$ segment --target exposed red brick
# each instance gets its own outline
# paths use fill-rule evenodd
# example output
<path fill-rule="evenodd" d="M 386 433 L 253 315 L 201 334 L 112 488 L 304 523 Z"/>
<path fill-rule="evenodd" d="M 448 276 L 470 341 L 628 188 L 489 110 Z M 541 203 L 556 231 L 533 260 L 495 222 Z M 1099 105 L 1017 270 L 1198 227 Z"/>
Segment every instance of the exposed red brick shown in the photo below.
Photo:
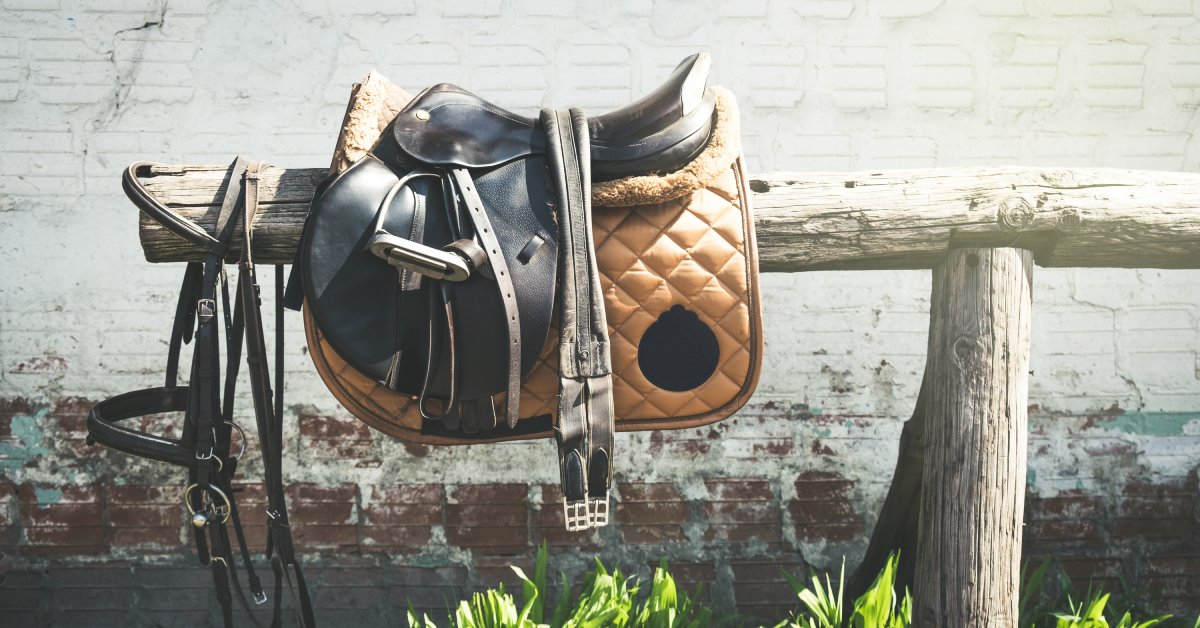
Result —
<path fill-rule="evenodd" d="M 86 420 L 95 402 L 77 397 L 66 397 L 58 400 L 49 413 L 48 418 L 60 430 L 60 434 L 74 439 L 83 439 L 87 434 Z"/>
<path fill-rule="evenodd" d="M 446 529 L 447 540 L 453 545 L 486 553 L 497 554 L 510 554 L 524 552 L 529 546 L 528 525 L 478 526 L 465 526 L 449 524 Z"/>
<path fill-rule="evenodd" d="M 521 503 L 525 501 L 528 490 L 526 484 L 509 483 L 497 484 L 467 484 L 455 486 L 450 494 L 452 500 L 461 503 Z"/>
<path fill-rule="evenodd" d="M 1039 521 L 1026 521 L 1025 528 L 1025 534 L 1028 542 L 1044 543 L 1050 541 L 1062 541 L 1101 542 L 1105 539 L 1099 521 L 1093 520 L 1055 520 Z"/>
<path fill-rule="evenodd" d="M 844 499 L 853 486 L 853 482 L 844 479 L 837 474 L 817 471 L 808 471 L 799 475 L 794 483 L 796 499 L 801 501 L 818 500 Z"/>
<path fill-rule="evenodd" d="M 664 501 L 662 502 L 623 502 L 616 504 L 615 508 L 617 521 L 624 523 L 636 523 L 646 525 L 682 524 L 691 520 L 691 507 L 688 503 L 676 501 Z"/>
<path fill-rule="evenodd" d="M 708 524 L 703 537 L 707 544 L 741 544 L 756 540 L 771 546 L 778 546 L 782 544 L 781 508 L 767 479 L 745 479 L 740 480 L 709 480 L 705 482 L 710 497 L 699 506 L 700 520 Z"/>
<path fill-rule="evenodd" d="M 622 482 L 616 487 L 622 502 L 654 501 L 683 500 L 682 496 L 675 484 L 668 482 L 642 483 L 635 482 Z"/>
<path fill-rule="evenodd" d="M 0 397 L 0 419 L 9 419 L 13 416 L 19 415 L 23 415 L 27 416 L 33 414 L 33 408 L 28 399 L 20 397 Z"/>
<path fill-rule="evenodd" d="M 847 524 L 857 520 L 857 515 L 848 501 L 842 500 L 831 500 L 827 501 L 793 502 L 789 508 L 793 521 L 799 524 Z"/>
<path fill-rule="evenodd" d="M 687 538 L 683 528 L 679 526 L 673 526 L 622 524 L 619 529 L 625 543 L 653 545 L 685 542 Z"/>
<path fill-rule="evenodd" d="M 327 487 L 310 484 L 294 484 L 286 488 L 289 499 L 289 515 L 297 543 L 301 545 L 347 549 L 357 549 L 359 542 L 359 528 L 357 518 L 357 485 L 349 484 Z"/>
<path fill-rule="evenodd" d="M 815 455 L 819 455 L 829 457 L 835 456 L 836 452 L 830 447 L 818 439 L 814 439 L 810 448 L 810 452 Z"/>
<path fill-rule="evenodd" d="M 68 366 L 68 361 L 65 357 L 53 354 L 31 356 L 18 362 L 12 367 L 11 372 L 16 373 L 44 373 L 61 372 L 67 370 Z"/>
<path fill-rule="evenodd" d="M 1168 494 L 1170 495 L 1147 496 L 1127 496 L 1117 499 L 1117 510 L 1118 516 L 1126 516 L 1132 518 L 1159 517 L 1190 517 L 1195 509 L 1196 501 L 1193 496 L 1184 494 Z"/>
<path fill-rule="evenodd" d="M 428 526 L 365 526 L 363 530 L 363 551 L 416 552 L 428 546 L 432 539 L 432 528 Z"/>
<path fill-rule="evenodd" d="M 1095 519 L 1102 518 L 1105 513 L 1105 501 L 1102 496 L 1092 495 L 1085 495 L 1080 491 L 1071 491 L 1048 497 L 1038 497 L 1027 500 L 1026 509 L 1026 520 L 1037 519 Z"/>
<path fill-rule="evenodd" d="M 362 514 L 364 547 L 369 550 L 380 549 L 391 551 L 416 551 L 426 546 L 431 541 L 433 526 L 443 524 L 445 517 L 445 489 L 440 485 L 409 485 L 390 488 L 375 488 Z"/>
<path fill-rule="evenodd" d="M 178 504 L 109 504 L 109 524 L 116 526 L 133 526 L 150 527 L 173 526 L 183 519 L 184 508 Z"/>
<path fill-rule="evenodd" d="M 356 484 L 344 484 L 336 486 L 322 486 L 310 483 L 294 483 L 285 487 L 288 499 L 298 503 L 311 502 L 340 502 L 344 503 L 357 501 L 357 494 L 358 488 Z"/>
<path fill-rule="evenodd" d="M 792 520 L 797 538 L 806 539 L 824 539 L 832 541 L 848 541 L 857 537 L 863 530 L 862 518 L 855 511 L 848 495 L 854 484 L 834 473 L 814 471 L 809 471 L 798 476 L 794 483 L 796 498 L 788 502 L 787 508 Z"/>
<path fill-rule="evenodd" d="M 377 444 L 368 426 L 355 418 L 318 415 L 300 415 L 299 421 L 302 446 L 308 454 L 320 458 L 332 458 L 350 461 L 357 467 L 375 467 L 381 464 L 381 455 Z"/>
<path fill-rule="evenodd" d="M 103 521 L 103 506 L 100 489 L 96 485 L 59 487 L 53 486 L 44 486 L 36 487 L 28 482 L 18 486 L 18 498 L 21 524 L 27 528 L 46 526 L 84 526 L 97 525 Z M 38 503 L 38 490 L 51 492 L 55 498 L 53 503 Z"/>
<path fill-rule="evenodd" d="M 181 501 L 182 493 L 180 486 L 128 485 L 111 485 L 105 487 L 107 498 L 107 507 L 110 543 L 115 548 L 160 551 L 175 551 L 181 546 L 182 528 L 186 519 L 186 511 Z"/>
<path fill-rule="evenodd" d="M 98 523 L 90 526 L 81 525 L 73 526 L 38 526 L 24 528 L 25 544 L 20 548 L 21 554 L 40 556 L 61 556 L 100 555 L 109 553 L 109 547 L 105 540 L 106 529 Z"/>
<path fill-rule="evenodd" d="M 688 457 L 708 454 L 712 448 L 712 439 L 705 436 L 697 437 L 693 431 L 651 431 L 650 436 L 650 453 L 655 456 L 672 456 L 676 457 L 683 456 Z"/>
<path fill-rule="evenodd" d="M 357 526 L 350 524 L 319 525 L 313 524 L 293 524 L 292 530 L 297 546 L 318 549 L 331 548 L 335 549 L 357 551 L 359 543 Z"/>
<path fill-rule="evenodd" d="M 614 510 L 614 516 L 625 542 L 637 544 L 651 544 L 683 542 L 686 538 L 682 525 L 691 520 L 691 505 L 687 502 L 674 484 L 669 482 L 651 483 L 623 482 L 617 487 L 621 498 Z"/>
<path fill-rule="evenodd" d="M 781 522 L 777 521 L 761 521 L 750 523 L 728 524 L 712 524 L 705 530 L 704 539 L 708 545 L 717 545 L 744 544 L 758 541 L 773 549 L 783 544 Z"/>
<path fill-rule="evenodd" d="M 148 527 L 129 525 L 118 525 L 111 530 L 109 543 L 115 549 L 140 549 L 175 551 L 187 542 L 182 535 L 183 523 L 181 519 L 175 526 L 160 526 Z"/>
<path fill-rule="evenodd" d="M 525 550 L 529 543 L 528 506 L 526 502 L 527 487 L 522 484 L 497 484 L 481 485 L 459 485 L 451 491 L 451 502 L 447 506 L 446 529 L 447 540 L 454 545 L 488 553 L 517 553 Z"/>
<path fill-rule="evenodd" d="M 756 459 L 760 459 L 764 457 L 787 457 L 793 454 L 795 446 L 794 439 L 788 437 L 753 443 L 752 452 Z"/>

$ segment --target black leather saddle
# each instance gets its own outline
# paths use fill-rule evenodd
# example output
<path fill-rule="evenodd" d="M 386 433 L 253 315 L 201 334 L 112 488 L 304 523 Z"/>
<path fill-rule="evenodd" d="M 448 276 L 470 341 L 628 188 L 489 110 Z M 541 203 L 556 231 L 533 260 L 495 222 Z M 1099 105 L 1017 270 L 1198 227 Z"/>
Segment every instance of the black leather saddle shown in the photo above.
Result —
<path fill-rule="evenodd" d="M 373 151 L 326 184 L 314 198 L 297 258 L 307 306 L 330 345 L 353 367 L 395 390 L 416 396 L 426 429 L 480 434 L 517 429 L 521 382 L 538 361 L 554 319 L 558 323 L 560 392 L 556 427 L 569 530 L 606 524 L 613 435 L 609 341 L 591 231 L 591 182 L 679 169 L 703 150 L 713 127 L 714 99 L 706 87 L 710 59 L 702 52 L 683 61 L 662 86 L 630 105 L 590 119 L 580 109 L 543 109 L 536 119 L 512 113 L 451 84 L 426 88 L 393 119 Z"/>

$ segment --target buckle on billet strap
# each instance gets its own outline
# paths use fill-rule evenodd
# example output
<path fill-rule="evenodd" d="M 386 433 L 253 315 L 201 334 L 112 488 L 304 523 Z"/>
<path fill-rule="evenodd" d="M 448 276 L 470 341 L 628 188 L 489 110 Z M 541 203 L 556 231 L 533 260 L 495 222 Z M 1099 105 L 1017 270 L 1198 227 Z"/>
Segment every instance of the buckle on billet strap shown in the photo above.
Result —
<path fill-rule="evenodd" d="M 260 605 L 264 604 L 268 601 L 268 597 L 265 591 L 260 591 L 254 595 L 253 600 L 256 605 Z"/>
<path fill-rule="evenodd" d="M 591 528 L 591 518 L 589 514 L 589 506 L 587 500 L 568 501 L 564 498 L 563 502 L 565 526 L 567 531 L 582 531 Z"/>
<path fill-rule="evenodd" d="M 609 498 L 607 490 L 603 498 L 593 498 L 589 500 L 589 527 L 597 528 L 607 526 L 609 522 Z"/>

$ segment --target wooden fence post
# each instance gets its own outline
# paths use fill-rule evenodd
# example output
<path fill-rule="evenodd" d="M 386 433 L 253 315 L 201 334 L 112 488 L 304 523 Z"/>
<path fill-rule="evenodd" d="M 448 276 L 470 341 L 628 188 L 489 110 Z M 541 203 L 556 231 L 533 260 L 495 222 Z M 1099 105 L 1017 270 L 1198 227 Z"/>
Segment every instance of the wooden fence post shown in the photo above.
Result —
<path fill-rule="evenodd" d="M 1030 341 L 1032 252 L 1013 248 L 964 248 L 950 250 L 945 263 L 934 269 L 929 366 L 932 385 L 925 435 L 925 463 L 914 597 L 914 624 L 929 627 L 1008 627 L 1016 625 L 1024 493 L 1026 482 L 1027 418 Z"/>

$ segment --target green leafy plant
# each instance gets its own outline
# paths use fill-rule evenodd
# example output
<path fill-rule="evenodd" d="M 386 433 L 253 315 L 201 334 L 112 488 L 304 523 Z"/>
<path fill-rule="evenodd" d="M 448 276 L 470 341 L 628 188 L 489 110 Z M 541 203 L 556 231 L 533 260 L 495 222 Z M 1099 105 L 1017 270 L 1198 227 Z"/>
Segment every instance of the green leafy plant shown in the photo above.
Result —
<path fill-rule="evenodd" d="M 1076 604 L 1070 603 L 1071 613 L 1054 613 L 1056 621 L 1055 628 L 1111 628 L 1147 628 L 1160 624 L 1169 619 L 1171 615 L 1166 615 L 1144 621 L 1137 622 L 1133 620 L 1129 611 L 1125 612 L 1116 624 L 1110 624 L 1104 616 L 1104 611 L 1110 597 L 1110 593 L 1103 593 L 1098 590 L 1089 589 L 1083 600 Z M 1200 617 L 1196 620 L 1200 624 Z"/>
<path fill-rule="evenodd" d="M 680 592 L 664 561 L 655 569 L 647 591 L 643 591 L 636 577 L 627 577 L 618 569 L 609 570 L 597 559 L 574 596 L 572 584 L 560 571 L 557 598 L 549 609 L 548 554 L 544 543 L 537 552 L 532 578 L 518 567 L 512 567 L 521 582 L 521 605 L 501 586 L 475 594 L 453 606 L 443 626 L 450 628 L 698 628 L 734 623 L 736 618 L 716 616 L 714 610 L 701 602 L 699 588 L 693 596 Z M 1112 594 L 1090 588 L 1084 596 L 1077 596 L 1065 572 L 1047 559 L 1034 568 L 1027 563 L 1022 571 L 1019 606 L 1020 628 L 1186 628 L 1186 624 L 1167 615 L 1155 617 L 1134 605 L 1132 595 L 1124 602 L 1113 602 Z M 850 603 L 844 598 L 845 563 L 843 559 L 836 586 L 829 574 L 810 573 L 808 582 L 784 573 L 798 600 L 798 610 L 774 628 L 907 628 L 912 625 L 912 597 L 906 589 L 901 597 L 894 591 L 900 556 L 892 555 L 867 591 Z M 438 628 L 439 624 L 409 607 L 407 615 L 410 628 Z M 1120 618 L 1110 624 L 1105 613 Z M 1199 617 L 1191 628 L 1200 628 Z"/>
<path fill-rule="evenodd" d="M 841 567 L 836 592 L 827 573 L 823 584 L 817 575 L 810 573 L 811 587 L 785 572 L 785 576 L 802 604 L 808 609 L 807 613 L 777 624 L 776 628 L 841 628 L 846 625 L 855 628 L 906 628 L 911 625 L 912 605 L 911 596 L 907 590 L 902 598 L 896 598 L 894 587 L 899 558 L 897 554 L 891 554 L 884 568 L 871 585 L 853 604 L 848 621 L 844 622 L 844 588 L 845 568 L 844 559 Z"/>
<path fill-rule="evenodd" d="M 801 628 L 836 628 L 842 626 L 843 612 L 844 570 L 845 564 L 843 559 L 836 593 L 826 572 L 824 585 L 815 573 L 810 571 L 811 587 L 784 571 L 785 577 L 803 605 L 808 608 L 809 616 L 790 623 L 786 620 L 777 626 L 797 626 Z"/>
<path fill-rule="evenodd" d="M 701 628 L 722 623 L 714 615 L 713 611 L 696 600 L 700 594 L 699 588 L 694 598 L 685 593 L 678 593 L 675 581 L 668 571 L 666 561 L 662 560 L 654 573 L 649 593 L 630 625 L 640 628 Z"/>

